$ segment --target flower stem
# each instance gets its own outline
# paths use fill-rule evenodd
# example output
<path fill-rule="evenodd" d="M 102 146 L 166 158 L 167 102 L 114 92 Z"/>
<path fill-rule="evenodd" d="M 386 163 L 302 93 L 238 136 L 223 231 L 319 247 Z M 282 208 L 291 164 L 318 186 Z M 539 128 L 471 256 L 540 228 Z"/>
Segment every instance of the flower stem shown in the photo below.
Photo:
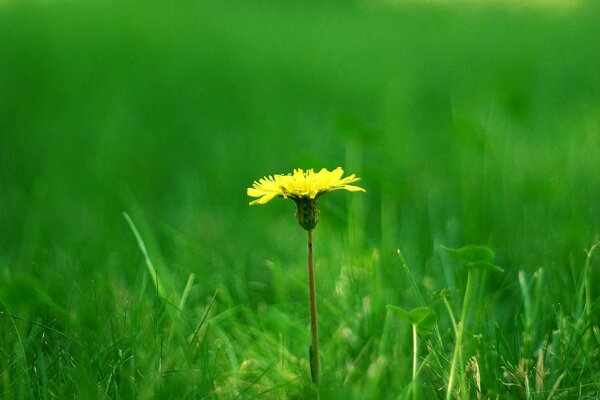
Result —
<path fill-rule="evenodd" d="M 307 230 L 308 252 L 308 273 L 309 295 L 310 321 L 310 327 L 312 338 L 312 342 L 309 353 L 310 359 L 311 374 L 313 383 L 317 386 L 319 382 L 319 358 L 318 335 L 317 314 L 316 291 L 315 287 L 314 266 L 313 239 L 312 230 Z"/>

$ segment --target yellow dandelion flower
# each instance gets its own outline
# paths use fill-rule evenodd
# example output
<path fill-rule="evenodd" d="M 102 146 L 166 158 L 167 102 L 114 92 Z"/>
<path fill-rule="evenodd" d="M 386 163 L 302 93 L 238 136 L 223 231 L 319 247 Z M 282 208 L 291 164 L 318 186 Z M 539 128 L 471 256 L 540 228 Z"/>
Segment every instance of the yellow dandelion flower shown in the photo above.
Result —
<path fill-rule="evenodd" d="M 262 178 L 254 182 L 252 187 L 247 189 L 247 195 L 258 198 L 249 203 L 250 205 L 259 204 L 265 204 L 277 196 L 294 200 L 297 206 L 297 217 L 301 225 L 307 230 L 313 230 L 318 221 L 319 212 L 316 202 L 317 198 L 324 193 L 342 189 L 350 191 L 364 191 L 364 189 L 351 184 L 361 179 L 353 174 L 343 178 L 344 171 L 340 166 L 331 171 L 324 168 L 317 172 L 312 169 L 295 169 L 292 174 L 279 174 Z"/>
<path fill-rule="evenodd" d="M 319 219 L 319 210 L 317 204 L 317 198 L 321 195 L 328 192 L 342 189 L 350 191 L 365 191 L 364 189 L 351 184 L 361 179 L 353 174 L 343 178 L 344 170 L 339 167 L 331 171 L 324 168 L 315 173 L 312 169 L 304 170 L 296 169 L 289 175 L 278 174 L 262 178 L 258 181 L 254 181 L 253 186 L 247 189 L 248 196 L 256 198 L 249 203 L 250 205 L 267 203 L 275 197 L 281 197 L 294 200 L 296 204 L 296 216 L 300 224 L 307 232 L 309 299 L 310 327 L 312 339 L 309 349 L 309 358 L 312 381 L 318 389 L 320 368 L 317 317 L 317 309 L 314 266 L 313 243 L 313 231 Z"/>
<path fill-rule="evenodd" d="M 342 178 L 344 171 L 339 167 L 331 171 L 324 168 L 318 172 L 314 172 L 312 168 L 305 171 L 302 169 L 295 169 L 292 174 L 278 174 L 266 177 L 254 182 L 253 187 L 247 189 L 247 194 L 251 197 L 258 197 L 258 199 L 251 201 L 249 205 L 260 204 L 264 204 L 278 196 L 295 200 L 304 197 L 315 199 L 324 193 L 336 190 L 343 189 L 351 191 L 364 191 L 364 189 L 350 184 L 360 180 L 353 174 L 346 177 Z"/>

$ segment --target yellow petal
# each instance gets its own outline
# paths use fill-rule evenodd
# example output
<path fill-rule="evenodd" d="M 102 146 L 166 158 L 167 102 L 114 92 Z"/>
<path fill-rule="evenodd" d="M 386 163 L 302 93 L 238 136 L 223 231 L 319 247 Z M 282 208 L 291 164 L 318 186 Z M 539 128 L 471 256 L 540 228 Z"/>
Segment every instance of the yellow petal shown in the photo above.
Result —
<path fill-rule="evenodd" d="M 247 189 L 247 194 L 252 197 L 259 197 L 249 203 L 252 204 L 264 204 L 278 196 L 295 199 L 305 197 L 313 199 L 326 192 L 343 189 L 350 191 L 364 191 L 364 189 L 351 184 L 361 179 L 353 174 L 343 178 L 344 170 L 339 166 L 332 171 L 322 168 L 318 173 L 311 169 L 304 170 L 299 168 L 293 170 L 292 174 L 278 174 L 271 176 L 265 177 L 253 182 L 253 187 Z"/>

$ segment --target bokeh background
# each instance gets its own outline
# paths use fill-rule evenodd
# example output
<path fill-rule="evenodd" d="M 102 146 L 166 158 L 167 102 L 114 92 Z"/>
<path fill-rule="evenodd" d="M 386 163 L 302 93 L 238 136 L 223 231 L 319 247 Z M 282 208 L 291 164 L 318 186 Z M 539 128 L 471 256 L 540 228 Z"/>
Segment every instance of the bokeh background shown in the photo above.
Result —
<path fill-rule="evenodd" d="M 394 251 L 401 249 L 418 283 L 428 292 L 464 285 L 459 273 L 445 267 L 439 245 L 489 244 L 506 273 L 486 283 L 500 304 L 496 317 L 509 325 L 520 308 L 517 271 L 532 272 L 543 266 L 553 278 L 545 281 L 548 315 L 576 300 L 565 289 L 575 286 L 588 249 L 600 232 L 600 12 L 597 2 L 394 2 L 390 1 L 280 2 L 254 1 L 205 1 L 63 1 L 0 1 L 0 297 L 3 310 L 38 321 L 58 321 L 57 330 L 80 320 L 79 333 L 110 319 L 112 304 L 126 304 L 148 273 L 134 236 L 122 213 L 127 212 L 135 223 L 168 287 L 181 291 L 191 272 L 196 276 L 189 301 L 205 304 L 218 289 L 218 302 L 226 307 L 287 304 L 305 319 L 303 286 L 282 286 L 286 275 L 304 284 L 305 236 L 293 217 L 293 205 L 281 200 L 249 208 L 245 190 L 257 178 L 298 168 L 341 167 L 361 177 L 365 194 L 334 193 L 321 198 L 321 221 L 315 235 L 317 256 L 324 265 L 374 252 L 380 260 L 387 303 L 417 304 L 402 297 L 407 286 Z"/>

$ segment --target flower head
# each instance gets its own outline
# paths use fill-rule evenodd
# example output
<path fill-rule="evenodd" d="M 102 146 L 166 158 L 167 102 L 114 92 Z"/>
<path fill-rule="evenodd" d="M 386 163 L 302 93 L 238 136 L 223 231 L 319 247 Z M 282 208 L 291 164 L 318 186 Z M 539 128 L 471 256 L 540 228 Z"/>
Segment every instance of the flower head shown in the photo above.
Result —
<path fill-rule="evenodd" d="M 364 191 L 364 189 L 350 184 L 360 180 L 353 174 L 347 177 L 341 178 L 344 172 L 342 168 L 338 167 L 331 172 L 324 168 L 317 173 L 310 169 L 306 171 L 299 169 L 295 169 L 293 173 L 285 175 L 281 174 L 266 177 L 254 182 L 252 187 L 247 189 L 247 194 L 252 197 L 258 197 L 258 199 L 251 201 L 249 205 L 260 204 L 265 204 L 277 196 L 285 198 L 290 198 L 294 200 L 304 197 L 314 199 L 318 198 L 321 194 L 335 190 L 342 189 L 353 191 Z"/>
<path fill-rule="evenodd" d="M 297 206 L 297 216 L 301 225 L 308 230 L 312 230 L 318 221 L 319 211 L 315 200 L 324 193 L 341 189 L 352 191 L 364 191 L 364 189 L 350 184 L 360 180 L 353 174 L 343 178 L 343 168 L 339 167 L 331 171 L 324 168 L 315 173 L 312 168 L 305 171 L 301 169 L 295 169 L 293 173 L 285 175 L 281 174 L 266 177 L 254 182 L 252 187 L 247 189 L 247 195 L 258 198 L 249 203 L 250 205 L 259 204 L 265 204 L 277 196 L 294 200 Z"/>

